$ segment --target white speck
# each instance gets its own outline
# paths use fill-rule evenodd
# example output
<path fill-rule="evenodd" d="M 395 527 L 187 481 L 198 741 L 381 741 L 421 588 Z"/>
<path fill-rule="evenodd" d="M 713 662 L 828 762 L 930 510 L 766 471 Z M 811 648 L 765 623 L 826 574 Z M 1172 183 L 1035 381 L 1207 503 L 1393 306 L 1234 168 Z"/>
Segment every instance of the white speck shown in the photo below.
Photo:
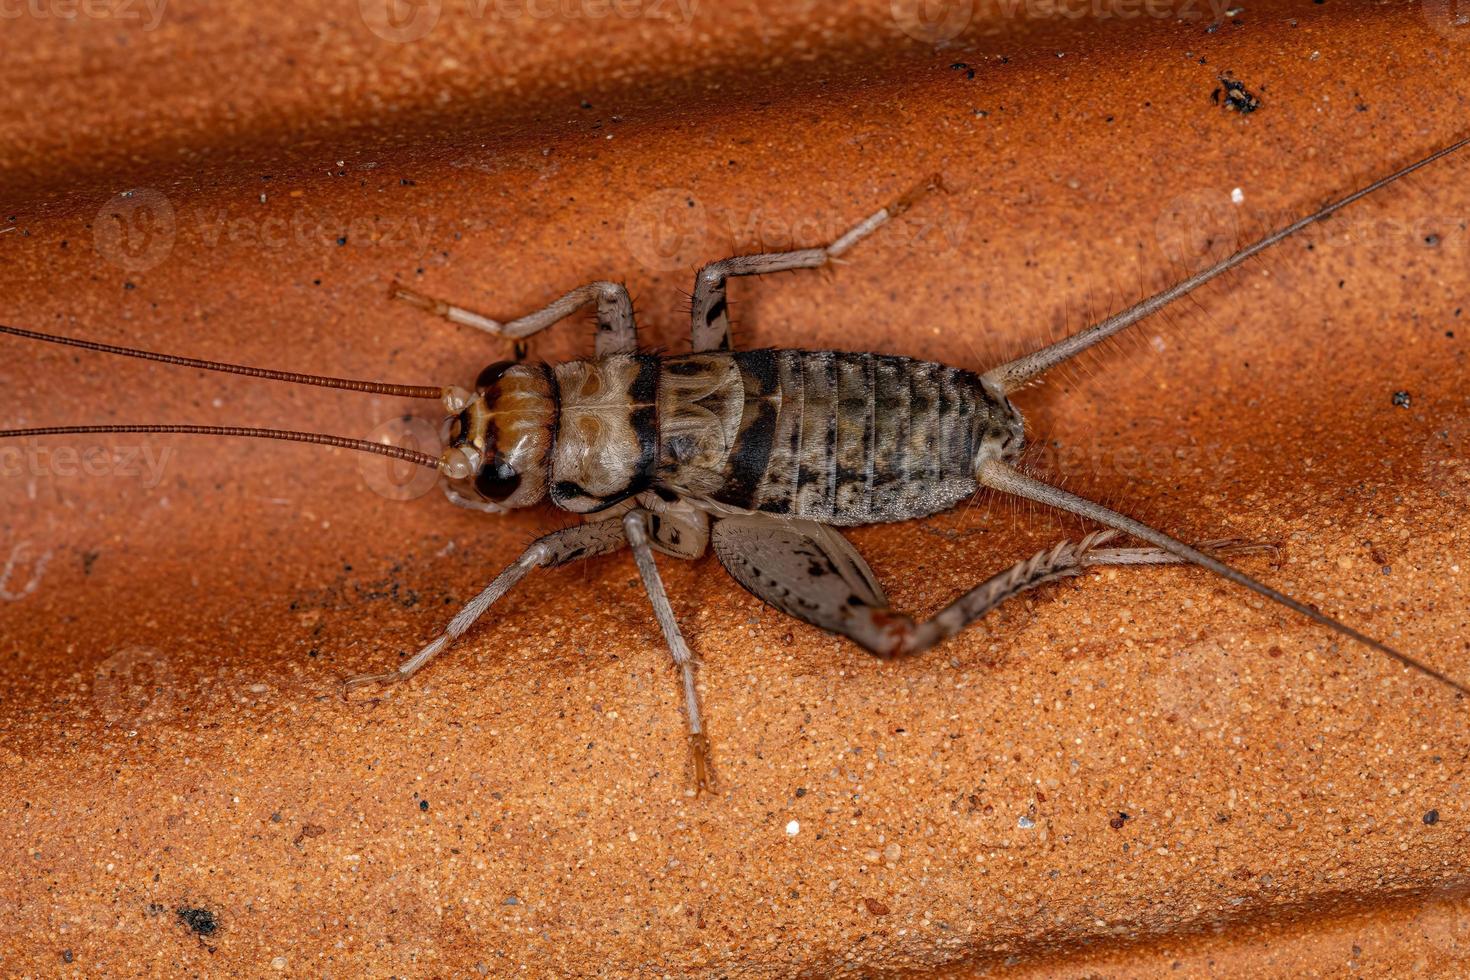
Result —
<path fill-rule="evenodd" d="M 1226 16 L 1235 17 L 1245 12 L 1245 7 L 1237 6 L 1228 9 L 1224 12 Z"/>
<path fill-rule="evenodd" d="M 636 831 L 630 830 L 627 835 L 630 842 L 637 842 L 638 838 Z"/>
<path fill-rule="evenodd" d="M 1035 825 L 1033 820 L 1027 816 L 1024 815 L 1018 818 L 1017 825 L 1019 829 L 1032 829 Z"/>
<path fill-rule="evenodd" d="M 15 230 L 15 226 L 11 226 L 0 230 L 0 234 L 8 233 Z"/>
<path fill-rule="evenodd" d="M 800 824 L 798 820 L 794 819 L 786 823 L 785 830 L 787 836 L 793 837 L 798 835 L 800 831 Z"/>
<path fill-rule="evenodd" d="M 1244 199 L 1243 190 L 1239 187 L 1235 187 L 1231 192 L 1231 199 L 1234 204 L 1238 205 L 1243 203 Z"/>
<path fill-rule="evenodd" d="M 278 971 L 283 971 L 287 965 L 287 959 L 283 956 L 275 956 L 270 962 L 271 968 Z"/>
<path fill-rule="evenodd" d="M 1150 344 L 1156 352 L 1161 353 L 1165 351 L 1167 346 L 1164 339 L 1161 335 L 1155 335 L 1150 339 Z"/>

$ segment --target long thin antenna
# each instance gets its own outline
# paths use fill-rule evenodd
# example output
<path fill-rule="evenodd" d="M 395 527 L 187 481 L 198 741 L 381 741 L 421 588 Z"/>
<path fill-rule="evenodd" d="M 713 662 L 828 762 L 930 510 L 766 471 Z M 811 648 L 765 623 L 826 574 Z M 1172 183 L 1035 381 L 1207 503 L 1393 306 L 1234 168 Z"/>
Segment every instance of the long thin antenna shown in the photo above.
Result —
<path fill-rule="evenodd" d="M 989 460 L 979 467 L 978 479 L 983 485 L 1076 514 L 1132 535 L 1259 594 L 1448 686 L 1462 694 L 1470 695 L 1470 688 L 1435 669 L 1376 640 L 1278 591 L 1166 534 L 1096 503 L 1026 476 L 997 460 Z"/>
<path fill-rule="evenodd" d="M 1306 227 L 1399 179 L 1470 144 L 1470 138 L 1465 138 L 1439 150 L 1243 248 L 1230 256 L 1121 312 L 1058 342 L 992 369 L 982 376 L 1005 393 L 1010 393 L 1037 376 L 1163 308 L 1176 300 Z"/>
<path fill-rule="evenodd" d="M 445 390 L 441 387 L 394 384 L 279 371 L 159 353 L 43 333 L 0 324 L 0 333 L 51 343 L 182 366 L 278 381 L 402 397 L 440 399 Z"/>
<path fill-rule="evenodd" d="M 356 451 L 372 453 L 437 469 L 441 466 L 438 458 L 424 453 L 392 445 L 326 434 L 247 427 L 172 424 L 152 425 L 113 425 L 58 426 L 0 430 L 0 438 L 6 438 L 97 433 L 173 433 L 262 438 L 325 445 Z"/>

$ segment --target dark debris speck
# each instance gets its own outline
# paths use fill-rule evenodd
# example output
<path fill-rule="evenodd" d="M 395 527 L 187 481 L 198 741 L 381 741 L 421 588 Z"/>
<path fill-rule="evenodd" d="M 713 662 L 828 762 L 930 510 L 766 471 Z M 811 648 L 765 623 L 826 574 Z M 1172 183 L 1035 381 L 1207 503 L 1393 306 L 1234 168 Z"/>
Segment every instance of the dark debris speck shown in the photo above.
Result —
<path fill-rule="evenodd" d="M 426 799 L 424 800 L 420 800 L 418 806 L 421 812 L 427 812 L 429 809 L 429 803 Z"/>
<path fill-rule="evenodd" d="M 1244 83 L 1232 77 L 1228 72 L 1219 77 L 1220 85 L 1212 94 L 1212 100 L 1224 108 L 1236 111 L 1243 115 L 1251 113 L 1262 107 L 1258 96 L 1248 91 Z"/>
<path fill-rule="evenodd" d="M 1411 396 L 1408 391 L 1398 390 L 1393 393 L 1392 398 L 1393 405 L 1400 408 L 1408 408 L 1411 404 Z"/>
<path fill-rule="evenodd" d="M 1427 825 L 1433 825 L 1439 822 L 1439 812 L 1435 809 L 1431 809 L 1422 816 L 1423 823 Z"/>
<path fill-rule="evenodd" d="M 209 936 L 218 931 L 219 925 L 215 912 L 205 909 L 182 907 L 176 910 L 178 919 L 192 931 L 200 936 Z"/>

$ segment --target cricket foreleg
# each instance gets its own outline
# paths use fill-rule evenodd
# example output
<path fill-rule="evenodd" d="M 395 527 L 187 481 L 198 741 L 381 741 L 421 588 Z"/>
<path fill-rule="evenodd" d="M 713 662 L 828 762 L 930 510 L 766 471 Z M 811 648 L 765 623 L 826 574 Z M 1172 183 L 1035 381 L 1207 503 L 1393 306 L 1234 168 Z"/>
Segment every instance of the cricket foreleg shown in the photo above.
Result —
<path fill-rule="evenodd" d="M 649 512 L 635 508 L 622 517 L 622 525 L 655 615 L 674 661 L 680 671 L 688 718 L 688 738 L 693 758 L 696 787 L 701 790 L 711 788 L 712 776 L 709 764 L 710 748 L 708 738 L 704 733 L 695 683 L 693 658 L 675 618 L 655 562 L 649 535 Z"/>
<path fill-rule="evenodd" d="M 728 258 L 703 266 L 697 274 L 691 309 L 693 351 L 699 352 L 731 349 L 726 289 L 727 277 L 758 275 L 800 269 L 820 268 L 845 253 L 860 241 L 906 210 L 924 194 L 940 186 L 935 175 L 890 204 L 864 219 L 827 246 L 779 252 L 754 254 Z"/>
<path fill-rule="evenodd" d="M 344 696 L 354 689 L 369 684 L 398 682 L 408 679 L 468 630 L 486 610 L 536 568 L 551 568 L 576 560 L 616 551 L 626 543 L 623 530 L 616 522 L 590 522 L 547 534 L 530 545 L 520 557 L 497 576 L 484 590 L 461 609 L 444 631 L 394 670 L 382 673 L 357 675 L 344 681 Z"/>
<path fill-rule="evenodd" d="M 624 285 L 607 281 L 595 281 L 566 293 L 542 309 L 507 322 L 501 322 L 458 306 L 425 295 L 395 283 L 389 295 L 457 324 L 473 327 L 496 336 L 508 337 L 519 342 L 594 303 L 597 311 L 596 355 L 635 352 L 637 345 L 636 324 L 631 300 Z"/>

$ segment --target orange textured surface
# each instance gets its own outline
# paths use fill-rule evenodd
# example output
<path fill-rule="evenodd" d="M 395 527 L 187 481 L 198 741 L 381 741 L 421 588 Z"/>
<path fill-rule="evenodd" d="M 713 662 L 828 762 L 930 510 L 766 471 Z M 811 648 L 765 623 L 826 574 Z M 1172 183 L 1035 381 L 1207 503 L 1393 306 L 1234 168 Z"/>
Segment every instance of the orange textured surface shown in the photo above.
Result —
<path fill-rule="evenodd" d="M 1470 956 L 1465 794 L 1470 715 L 1445 691 L 1192 570 L 1094 573 L 1006 609 L 922 660 L 888 665 L 763 607 L 708 560 L 661 567 L 694 650 L 721 782 L 717 795 L 692 796 L 677 683 L 628 557 L 533 577 L 429 671 L 372 704 L 343 704 L 338 681 L 412 651 L 535 534 L 565 522 L 547 510 L 494 519 L 451 508 L 435 495 L 395 501 L 382 469 L 335 450 L 180 438 L 94 438 L 20 446 L 0 480 L 0 761 L 7 788 L 0 831 L 0 969 L 10 974 L 381 975 L 655 973 L 750 976 L 1018 969 L 1044 974 L 1458 972 Z M 424 5 L 436 18 L 387 26 L 375 3 L 249 3 L 106 4 L 70 20 L 38 7 L 7 22 L 0 72 L 0 320 L 24 327 L 243 363 L 405 382 L 464 383 L 505 348 L 386 300 L 395 279 L 496 316 L 518 315 L 593 277 L 627 279 L 649 345 L 687 345 L 682 307 L 696 264 L 734 252 L 819 243 L 932 172 L 947 186 L 834 269 L 732 286 L 740 344 L 882 350 L 981 368 L 1126 304 L 1232 243 L 1246 240 L 1463 134 L 1470 37 L 1449 4 L 1254 4 L 1211 29 L 1209 6 L 1182 4 L 1154 17 L 973 6 L 960 34 L 939 45 L 901 30 L 895 4 L 511 3 Z M 1024 397 L 1040 469 L 1190 540 L 1235 535 L 1282 545 L 1246 569 L 1462 677 L 1470 675 L 1470 323 L 1470 158 L 1419 174 L 1266 256 Z M 274 425 L 366 436 L 425 405 L 201 374 L 0 338 L 0 426 L 158 421 Z M 899 606 L 928 613 L 996 569 L 1081 529 L 1079 521 L 983 497 L 935 520 L 852 533 Z M 567 323 L 532 345 L 548 360 L 590 351 L 589 330 Z M 1262 99 L 1246 116 L 1211 101 L 1226 71 Z"/>

